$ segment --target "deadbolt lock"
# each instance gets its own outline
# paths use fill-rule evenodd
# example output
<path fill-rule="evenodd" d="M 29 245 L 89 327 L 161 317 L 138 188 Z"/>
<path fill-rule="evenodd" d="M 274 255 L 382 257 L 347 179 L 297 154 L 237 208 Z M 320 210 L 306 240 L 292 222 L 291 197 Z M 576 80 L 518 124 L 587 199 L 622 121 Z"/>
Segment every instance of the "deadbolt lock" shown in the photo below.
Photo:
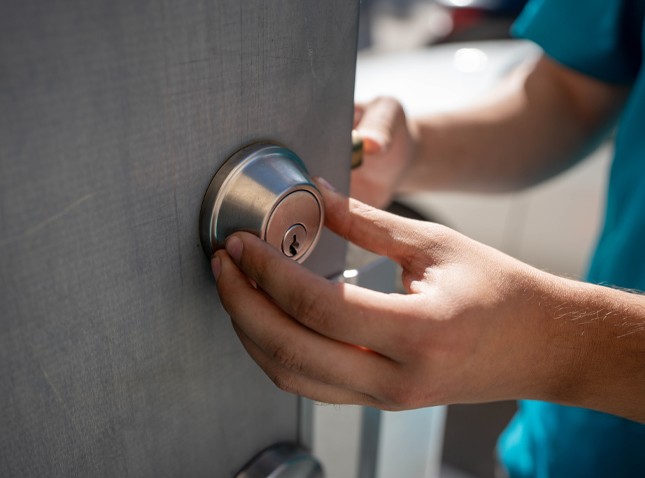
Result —
<path fill-rule="evenodd" d="M 324 209 L 321 194 L 311 180 L 301 159 L 293 152 L 283 147 L 270 144 L 255 144 L 242 149 L 229 158 L 215 174 L 205 194 L 200 213 L 200 237 L 205 254 L 210 258 L 216 250 L 222 248 L 227 237 L 237 231 L 251 232 L 275 247 L 288 257 L 299 262 L 304 261 L 313 250 L 319 238 L 324 220 Z"/>

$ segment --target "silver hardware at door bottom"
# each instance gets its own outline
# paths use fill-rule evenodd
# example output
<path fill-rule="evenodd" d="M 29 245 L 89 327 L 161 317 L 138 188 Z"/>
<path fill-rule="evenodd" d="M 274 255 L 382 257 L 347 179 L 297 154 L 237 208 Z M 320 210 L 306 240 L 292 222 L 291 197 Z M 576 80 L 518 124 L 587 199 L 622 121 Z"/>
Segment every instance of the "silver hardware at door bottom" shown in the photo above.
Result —
<path fill-rule="evenodd" d="M 273 446 L 264 450 L 254 458 L 234 478 L 325 478 L 322 467 L 318 460 L 308 452 L 297 445 L 284 443 Z"/>

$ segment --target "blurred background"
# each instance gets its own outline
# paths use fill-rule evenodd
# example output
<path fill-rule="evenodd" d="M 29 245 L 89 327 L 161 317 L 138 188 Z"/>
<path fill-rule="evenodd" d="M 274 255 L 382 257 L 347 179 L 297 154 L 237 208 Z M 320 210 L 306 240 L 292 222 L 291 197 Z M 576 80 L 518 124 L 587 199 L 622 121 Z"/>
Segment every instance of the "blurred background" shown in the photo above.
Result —
<path fill-rule="evenodd" d="M 519 65 L 536 60 L 541 51 L 534 44 L 510 38 L 509 28 L 527 0 L 361 0 L 361 6 L 355 99 L 362 103 L 380 95 L 390 95 L 400 99 L 409 116 L 458 109 L 485 96 Z M 589 253 L 594 244 L 602 213 L 605 182 L 611 151 L 610 144 L 604 144 L 586 160 L 559 177 L 519 193 L 482 196 L 446 193 L 426 193 L 398 198 L 394 207 L 405 214 L 440 222 L 535 266 L 557 274 L 578 278 L 584 275 Z M 497 437 L 514 413 L 516 406 L 514 401 L 479 405 L 456 405 L 448 407 L 441 451 L 441 478 L 486 478 L 495 476 L 495 460 L 494 449 Z"/>
<path fill-rule="evenodd" d="M 361 0 L 361 16 L 359 30 L 359 50 L 368 49 L 383 51 L 391 51 L 414 48 L 449 42 L 472 41 L 509 38 L 509 27 L 528 0 Z"/>

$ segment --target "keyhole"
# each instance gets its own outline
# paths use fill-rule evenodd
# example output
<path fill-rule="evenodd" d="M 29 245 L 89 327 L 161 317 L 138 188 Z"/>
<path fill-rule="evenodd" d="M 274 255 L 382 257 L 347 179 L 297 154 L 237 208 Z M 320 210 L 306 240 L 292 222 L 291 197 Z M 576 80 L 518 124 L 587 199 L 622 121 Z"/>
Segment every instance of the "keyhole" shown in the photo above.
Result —
<path fill-rule="evenodd" d="M 289 251 L 292 256 L 293 256 L 297 255 L 298 251 L 298 249 L 300 246 L 299 242 L 297 241 L 297 237 L 294 233 L 292 240 L 292 242 L 289 247 Z"/>
<path fill-rule="evenodd" d="M 301 255 L 307 252 L 308 243 L 307 242 L 307 232 L 305 228 L 302 224 L 297 223 L 289 228 L 285 233 L 282 241 L 281 248 L 284 255 L 297 260 Z"/>

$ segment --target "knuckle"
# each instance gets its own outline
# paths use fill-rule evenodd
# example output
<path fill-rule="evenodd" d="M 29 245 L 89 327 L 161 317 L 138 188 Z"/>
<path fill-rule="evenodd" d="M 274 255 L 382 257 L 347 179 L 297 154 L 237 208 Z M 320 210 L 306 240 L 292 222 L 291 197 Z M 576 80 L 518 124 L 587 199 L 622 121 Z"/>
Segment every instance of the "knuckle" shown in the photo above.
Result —
<path fill-rule="evenodd" d="M 277 372 L 269 376 L 269 377 L 276 387 L 287 393 L 297 394 L 298 392 L 297 388 L 293 379 L 286 373 Z"/>
<path fill-rule="evenodd" d="M 406 378 L 406 373 L 401 373 L 397 380 L 385 380 L 380 391 L 381 400 L 382 404 L 382 408 L 386 408 L 391 411 L 396 411 L 413 409 L 422 407 L 427 405 L 427 399 L 425 390 L 421 387 L 417 385 L 410 385 L 416 382 Z"/>
<path fill-rule="evenodd" d="M 281 367 L 299 374 L 302 370 L 302 362 L 298 358 L 296 352 L 292 349 L 285 345 L 278 345 L 274 350 L 272 354 L 273 360 L 278 363 Z"/>
<path fill-rule="evenodd" d="M 251 263 L 248 268 L 251 278 L 255 280 L 259 284 L 265 284 L 269 280 L 272 268 L 269 260 L 260 255 L 257 257 L 253 257 Z"/>
<path fill-rule="evenodd" d="M 376 99 L 377 103 L 384 113 L 385 113 L 390 117 L 390 121 L 395 120 L 400 120 L 405 118 L 405 111 L 402 105 L 399 100 L 394 97 L 390 96 L 381 96 Z"/>
<path fill-rule="evenodd" d="M 400 387 L 390 391 L 386 398 L 386 404 L 395 411 L 406 410 L 419 407 L 418 402 L 415 398 L 413 391 L 405 387 Z"/>
<path fill-rule="evenodd" d="M 407 390 L 400 386 L 390 386 L 385 392 L 385 400 L 388 405 L 394 407 L 400 408 L 402 409 L 407 402 L 408 397 L 407 394 Z"/>
<path fill-rule="evenodd" d="M 342 227 L 342 236 L 347 239 L 355 237 L 360 231 L 364 223 L 375 224 L 378 219 L 378 214 L 375 208 L 367 204 L 356 201 L 350 201 L 349 214 L 346 214 L 344 218 L 344 223 Z"/>
<path fill-rule="evenodd" d="M 317 293 L 312 290 L 307 290 L 307 291 L 294 299 L 295 305 L 294 309 L 297 319 L 308 326 L 315 329 L 322 325 L 326 322 L 327 311 L 326 306 L 326 301 L 322 300 Z"/>

